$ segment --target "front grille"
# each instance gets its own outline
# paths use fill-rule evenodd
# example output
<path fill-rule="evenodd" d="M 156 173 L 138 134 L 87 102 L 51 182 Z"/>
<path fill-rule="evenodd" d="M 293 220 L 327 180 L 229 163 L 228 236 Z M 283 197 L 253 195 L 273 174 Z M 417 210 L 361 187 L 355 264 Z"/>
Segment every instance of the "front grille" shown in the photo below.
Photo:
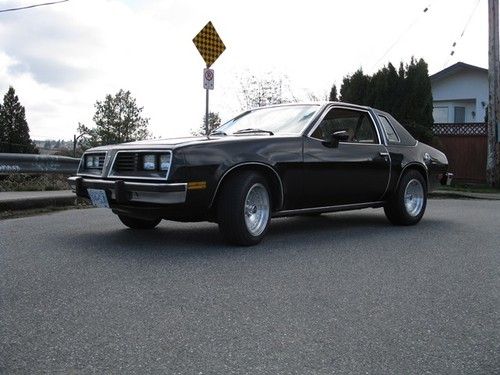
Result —
<path fill-rule="evenodd" d="M 100 156 L 99 154 L 99 158 L 98 169 L 102 170 L 102 169 L 104 165 L 105 158 L 105 154 L 101 154 Z"/>
<path fill-rule="evenodd" d="M 122 177 L 142 179 L 159 179 L 163 180 L 168 177 L 172 155 L 170 150 L 142 150 L 138 151 L 117 151 L 114 161 L 108 176 L 111 177 Z M 145 169 L 144 164 L 144 158 L 149 155 L 155 155 L 155 166 L 151 169 Z M 161 167 L 160 159 L 162 155 L 168 155 L 170 160 L 167 168 Z"/>
<path fill-rule="evenodd" d="M 139 157 L 138 153 L 118 153 L 115 162 L 113 169 L 118 172 L 132 172 L 137 171 L 138 167 L 138 161 Z"/>

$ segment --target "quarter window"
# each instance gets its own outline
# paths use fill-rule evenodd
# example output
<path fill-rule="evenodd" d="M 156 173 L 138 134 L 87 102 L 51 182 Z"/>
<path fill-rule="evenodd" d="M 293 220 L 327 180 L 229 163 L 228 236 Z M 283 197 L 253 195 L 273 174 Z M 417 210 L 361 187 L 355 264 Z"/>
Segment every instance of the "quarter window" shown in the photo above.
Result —
<path fill-rule="evenodd" d="M 379 116 L 379 119 L 385 134 L 387 138 L 388 142 L 395 143 L 399 143 L 400 141 L 394 129 L 386 117 L 383 116 Z"/>
<path fill-rule="evenodd" d="M 323 140 L 328 139 L 334 132 L 341 131 L 346 131 L 349 136 L 347 142 L 354 143 L 362 143 L 371 144 L 378 143 L 377 136 L 374 125 L 368 113 L 359 111 L 341 108 L 332 108 L 311 135 L 312 137 Z"/>

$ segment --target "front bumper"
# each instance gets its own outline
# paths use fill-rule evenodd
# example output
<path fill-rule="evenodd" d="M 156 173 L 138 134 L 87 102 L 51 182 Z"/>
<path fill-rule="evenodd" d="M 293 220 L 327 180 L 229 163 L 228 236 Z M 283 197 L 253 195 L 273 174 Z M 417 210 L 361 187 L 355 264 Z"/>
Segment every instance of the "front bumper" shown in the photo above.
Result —
<path fill-rule="evenodd" d="M 129 182 L 121 180 L 88 179 L 78 176 L 67 178 L 71 188 L 79 197 L 88 197 L 87 188 L 106 190 L 108 198 L 119 204 L 125 204 L 133 202 L 164 204 L 177 204 L 186 202 L 187 188 L 187 183 L 157 183 Z"/>

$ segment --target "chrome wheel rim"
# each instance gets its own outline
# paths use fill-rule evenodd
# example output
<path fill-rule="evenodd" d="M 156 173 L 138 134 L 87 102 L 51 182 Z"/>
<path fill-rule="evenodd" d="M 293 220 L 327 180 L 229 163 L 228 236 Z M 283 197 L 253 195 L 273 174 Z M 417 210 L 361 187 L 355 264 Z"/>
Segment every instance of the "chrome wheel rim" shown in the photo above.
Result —
<path fill-rule="evenodd" d="M 424 203 L 424 189 L 420 181 L 416 179 L 411 179 L 406 187 L 404 195 L 404 202 L 406 210 L 409 215 L 414 217 L 419 215 L 423 207 Z"/>
<path fill-rule="evenodd" d="M 254 236 L 260 235 L 265 229 L 268 223 L 270 207 L 268 193 L 264 185 L 256 182 L 249 190 L 246 196 L 245 201 L 244 214 L 245 220 L 245 224 L 249 232 Z"/>

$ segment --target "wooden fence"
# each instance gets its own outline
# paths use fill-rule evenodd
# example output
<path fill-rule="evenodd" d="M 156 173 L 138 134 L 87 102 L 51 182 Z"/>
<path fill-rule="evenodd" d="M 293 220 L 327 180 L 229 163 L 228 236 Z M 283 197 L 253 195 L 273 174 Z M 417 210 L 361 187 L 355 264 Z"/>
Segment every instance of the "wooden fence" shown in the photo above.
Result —
<path fill-rule="evenodd" d="M 437 123 L 433 125 L 433 131 L 437 138 L 436 147 L 446 154 L 449 162 L 449 168 L 450 172 L 454 173 L 454 180 L 461 182 L 482 183 L 486 182 L 487 137 L 487 123 Z"/>

